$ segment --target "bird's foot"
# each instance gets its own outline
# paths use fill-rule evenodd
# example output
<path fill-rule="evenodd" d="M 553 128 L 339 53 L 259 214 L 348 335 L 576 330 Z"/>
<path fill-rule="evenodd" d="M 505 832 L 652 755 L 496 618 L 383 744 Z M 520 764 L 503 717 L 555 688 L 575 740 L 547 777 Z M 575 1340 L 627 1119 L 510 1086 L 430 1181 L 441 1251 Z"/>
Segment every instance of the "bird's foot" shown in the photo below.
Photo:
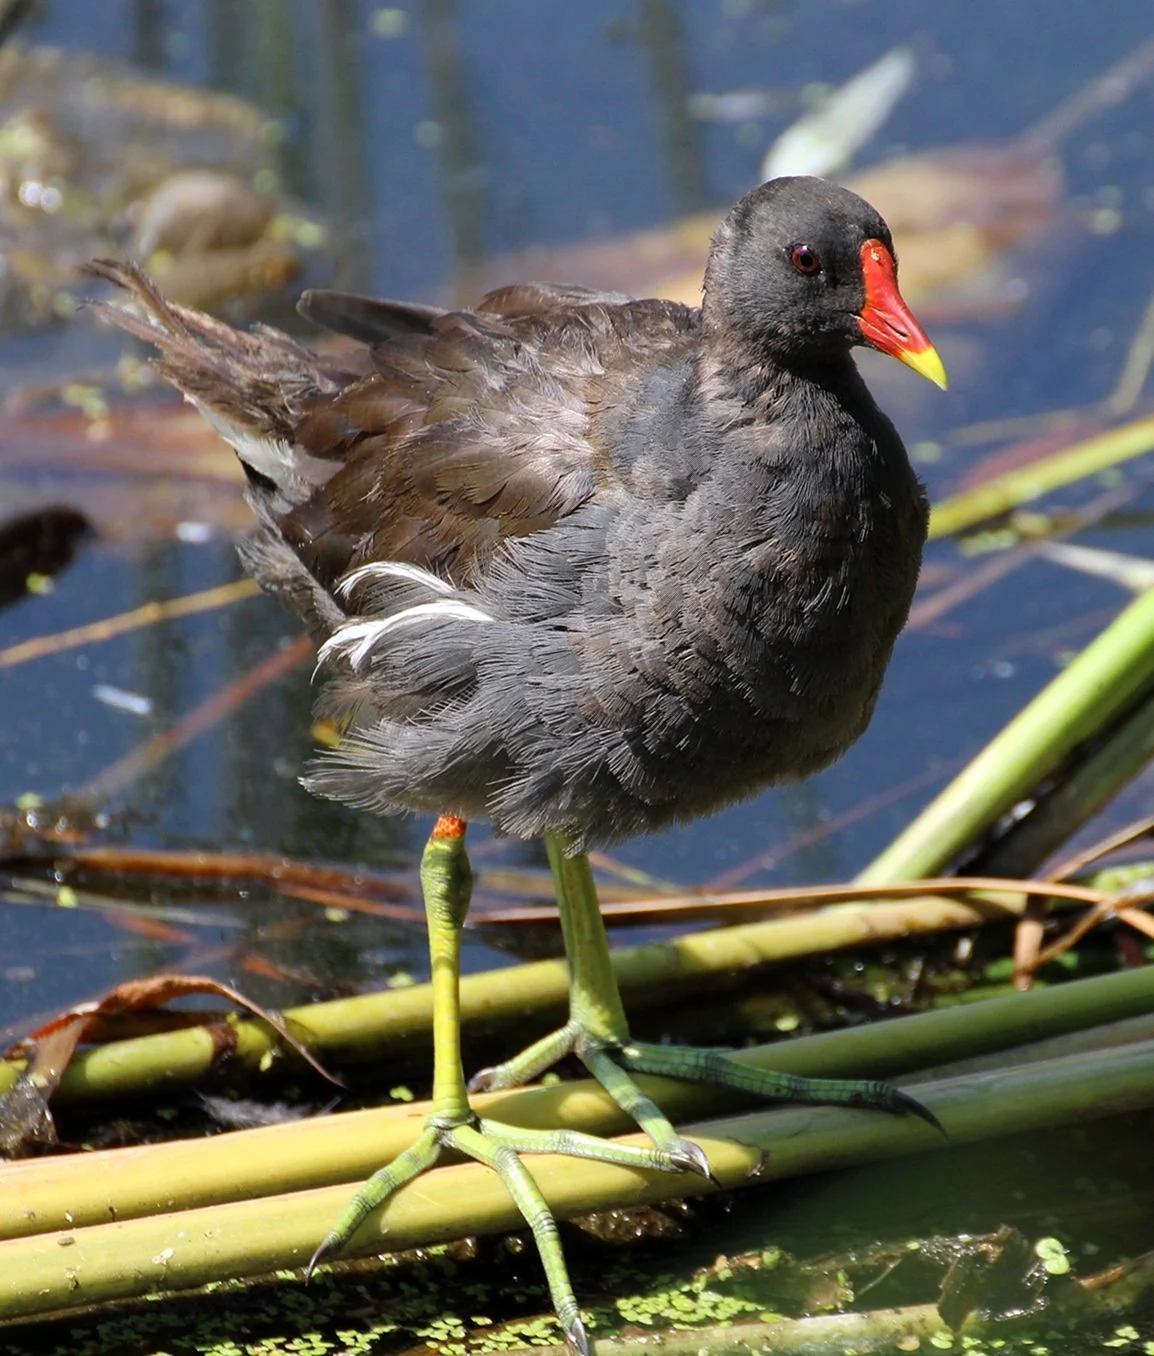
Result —
<path fill-rule="evenodd" d="M 566 1267 L 555 1218 L 520 1154 L 553 1153 L 640 1169 L 672 1172 L 700 1170 L 693 1155 L 665 1147 L 628 1145 L 575 1131 L 528 1129 L 469 1115 L 462 1120 L 432 1116 L 413 1145 L 366 1181 L 315 1252 L 306 1269 L 307 1278 L 320 1262 L 341 1252 L 367 1217 L 399 1188 L 435 1164 L 444 1150 L 451 1150 L 487 1166 L 499 1176 L 534 1236 L 557 1316 L 568 1346 L 575 1356 L 589 1356 L 590 1347 Z"/>
<path fill-rule="evenodd" d="M 499 1090 L 524 1085 L 566 1054 L 576 1054 L 619 1107 L 632 1117 L 657 1145 L 677 1154 L 694 1172 L 710 1177 L 708 1165 L 700 1148 L 679 1136 L 651 1099 L 639 1087 L 632 1075 L 640 1073 L 669 1077 L 727 1088 L 764 1100 L 867 1108 L 917 1117 L 944 1133 L 934 1114 L 920 1102 L 891 1084 L 880 1080 L 847 1080 L 805 1077 L 764 1069 L 736 1058 L 729 1050 L 625 1041 L 618 1043 L 591 1035 L 573 1020 L 503 1064 L 482 1070 L 470 1081 L 470 1091 Z"/>
<path fill-rule="evenodd" d="M 469 1092 L 501 1091 L 526 1085 L 567 1055 L 575 1055 L 602 1086 L 617 1106 L 648 1134 L 656 1149 L 663 1154 L 669 1170 L 688 1171 L 713 1181 L 706 1155 L 695 1143 L 680 1136 L 654 1102 L 643 1093 L 629 1073 L 618 1061 L 621 1047 L 599 1035 L 592 1035 L 581 1022 L 571 1019 L 567 1024 L 537 1041 L 506 1062 L 480 1070 L 468 1083 Z"/>

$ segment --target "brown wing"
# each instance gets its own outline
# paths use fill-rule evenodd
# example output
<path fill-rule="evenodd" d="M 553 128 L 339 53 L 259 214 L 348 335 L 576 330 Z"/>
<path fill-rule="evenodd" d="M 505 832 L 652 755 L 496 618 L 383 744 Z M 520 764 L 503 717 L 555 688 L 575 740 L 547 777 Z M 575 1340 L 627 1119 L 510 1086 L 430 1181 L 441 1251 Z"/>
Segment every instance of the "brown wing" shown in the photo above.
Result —
<path fill-rule="evenodd" d="M 416 303 L 377 299 L 326 289 L 310 289 L 303 293 L 297 305 L 298 312 L 320 327 L 370 345 L 391 341 L 406 335 L 431 332 L 434 323 L 447 313 L 442 309 Z M 627 304 L 634 299 L 622 293 L 598 291 L 578 286 L 548 283 L 528 283 L 502 287 L 487 294 L 471 309 L 475 313 L 489 313 L 506 318 L 553 313 L 560 308 L 595 304 Z"/>
<path fill-rule="evenodd" d="M 681 360 L 697 339 L 697 312 L 672 302 L 631 300 L 568 286 L 524 284 L 489 293 L 474 312 L 453 312 L 332 292 L 306 293 L 304 313 L 363 344 L 346 355 L 322 358 L 267 327 L 243 333 L 198 312 L 175 306 L 134 265 L 96 260 L 89 271 L 129 291 L 144 316 L 97 303 L 106 317 L 161 350 L 160 370 L 201 407 L 236 449 L 254 486 L 254 505 L 268 528 L 286 541 L 321 590 L 328 591 L 345 571 L 373 560 L 408 562 L 466 584 L 503 538 L 530 535 L 574 511 L 608 478 L 612 454 L 651 372 Z M 274 587 L 305 597 L 327 616 L 328 607 L 298 580 Z M 291 573 L 283 562 L 264 573 Z"/>
<path fill-rule="evenodd" d="M 301 449 L 315 458 L 340 458 L 341 464 L 325 484 L 281 519 L 282 530 L 308 565 L 324 575 L 375 560 L 405 560 L 465 584 L 502 538 L 529 534 L 555 522 L 589 499 L 608 468 L 613 434 L 628 417 L 650 371 L 680 358 L 696 337 L 696 313 L 672 302 L 627 300 L 572 288 L 523 285 L 488 294 L 473 312 L 435 313 L 394 303 L 370 303 L 376 310 L 309 298 L 307 312 L 363 339 L 379 336 L 371 348 L 374 373 L 334 394 L 327 392 L 304 404 L 294 435 Z"/>

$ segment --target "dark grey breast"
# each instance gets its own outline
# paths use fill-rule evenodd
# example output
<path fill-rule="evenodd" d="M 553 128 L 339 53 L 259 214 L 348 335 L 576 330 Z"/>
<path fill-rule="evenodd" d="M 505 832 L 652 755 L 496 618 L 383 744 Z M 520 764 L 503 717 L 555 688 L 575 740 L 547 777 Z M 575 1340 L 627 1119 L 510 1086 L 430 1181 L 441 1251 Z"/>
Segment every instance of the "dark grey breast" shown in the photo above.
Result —
<path fill-rule="evenodd" d="M 352 356 L 322 361 L 271 330 L 246 337 L 264 353 L 236 355 L 212 323 L 143 295 L 139 275 L 117 275 L 149 309 L 167 374 L 201 403 L 245 461 L 261 529 L 245 556 L 257 578 L 289 599 L 322 641 L 323 709 L 348 724 L 340 749 L 318 760 L 307 781 L 319 793 L 374 810 L 406 808 L 487 820 L 518 836 L 567 829 L 579 844 L 604 843 L 700 815 L 829 764 L 864 730 L 915 586 L 926 523 L 925 501 L 896 432 L 876 407 L 848 354 L 862 294 L 850 268 L 862 241 L 886 230 L 874 214 L 805 224 L 810 238 L 825 230 L 830 273 L 845 256 L 844 295 L 830 282 L 826 315 L 798 321 L 780 251 L 797 234 L 772 193 L 728 219 L 714 248 L 703 309 L 532 284 L 489 294 L 473 312 L 449 312 L 325 293 L 306 294 L 304 313 L 362 345 Z M 249 390 L 272 371 L 275 396 Z"/>

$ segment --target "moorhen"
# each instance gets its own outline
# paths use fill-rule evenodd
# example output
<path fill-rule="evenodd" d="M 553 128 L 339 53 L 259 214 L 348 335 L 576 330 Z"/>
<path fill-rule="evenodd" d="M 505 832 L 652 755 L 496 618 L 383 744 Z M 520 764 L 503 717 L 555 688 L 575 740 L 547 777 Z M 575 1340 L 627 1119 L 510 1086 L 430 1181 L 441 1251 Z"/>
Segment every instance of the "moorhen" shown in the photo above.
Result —
<path fill-rule="evenodd" d="M 772 180 L 746 195 L 723 220 L 711 248 L 701 308 L 553 285 L 508 286 L 464 312 L 313 290 L 300 303 L 306 317 L 359 343 L 346 354 L 322 357 L 269 327 L 246 333 L 168 302 L 135 266 L 99 260 L 92 270 L 130 292 L 140 314 L 102 305 L 103 314 L 159 350 L 158 366 L 237 450 L 260 529 L 242 553 L 252 574 L 298 612 L 319 642 L 319 666 L 330 678 L 320 704 L 345 732 L 306 779 L 313 791 L 378 813 L 409 809 L 439 814 L 421 861 L 434 984 L 434 1110 L 416 1143 L 363 1187 L 312 1260 L 340 1249 L 373 1207 L 451 1147 L 496 1169 L 533 1228 L 559 1319 L 573 1348 L 588 1348 L 552 1218 L 519 1154 L 554 1150 L 616 1163 L 709 1174 L 705 1158 L 637 1087 L 636 1071 L 707 1081 L 774 1098 L 866 1105 L 933 1116 L 887 1083 L 801 1079 L 748 1069 L 721 1053 L 632 1042 L 612 970 L 585 849 L 696 817 L 826 767 L 863 733 L 914 591 L 927 524 L 927 503 L 895 428 L 876 406 L 850 355 L 861 344 L 889 353 L 944 388 L 942 362 L 899 295 L 891 233 L 868 203 L 832 183 L 801 177 Z M 653 1141 L 645 1148 L 482 1121 L 471 1111 L 461 1065 L 457 993 L 461 931 L 471 890 L 464 836 L 470 818 L 522 837 L 544 835 L 553 872 L 571 977 L 570 1021 L 507 1063 L 478 1074 L 469 1089 L 518 1086 L 572 1051 Z"/>

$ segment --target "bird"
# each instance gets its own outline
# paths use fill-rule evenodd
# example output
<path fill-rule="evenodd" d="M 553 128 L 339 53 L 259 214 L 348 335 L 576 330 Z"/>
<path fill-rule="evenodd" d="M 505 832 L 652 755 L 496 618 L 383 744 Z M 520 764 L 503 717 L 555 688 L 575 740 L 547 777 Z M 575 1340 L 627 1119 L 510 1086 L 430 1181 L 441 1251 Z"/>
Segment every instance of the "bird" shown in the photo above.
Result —
<path fill-rule="evenodd" d="M 129 293 L 128 306 L 96 301 L 103 316 L 156 349 L 155 365 L 233 446 L 245 472 L 256 531 L 240 550 L 247 570 L 298 614 L 318 644 L 319 707 L 343 732 L 303 778 L 313 792 L 371 812 L 419 811 L 437 816 L 419 866 L 429 928 L 434 1040 L 432 1112 L 413 1145 L 364 1184 L 316 1251 L 309 1269 L 345 1246 L 373 1208 L 451 1148 L 496 1170 L 534 1232 L 557 1318 L 573 1352 L 590 1348 L 553 1219 L 521 1155 L 555 1151 L 648 1169 L 709 1175 L 708 1161 L 637 1085 L 637 1072 L 699 1080 L 770 1098 L 868 1106 L 937 1121 L 920 1103 L 885 1082 L 800 1078 L 742 1067 L 723 1052 L 633 1041 L 613 973 L 587 850 L 698 818 L 830 765 L 865 731 L 918 580 L 928 502 L 894 425 L 878 408 L 851 354 L 862 345 L 890 355 L 944 389 L 947 375 L 937 352 L 901 297 L 891 231 L 866 201 L 824 179 L 774 178 L 746 194 L 719 224 L 706 266 L 701 307 L 549 283 L 514 283 L 457 310 L 318 289 L 304 293 L 298 308 L 309 321 L 352 342 L 325 355 L 268 326 L 244 331 L 169 301 L 135 264 L 97 259 L 90 272 Z M 500 834 L 544 839 L 555 884 L 572 991 L 568 1021 L 515 1057 L 464 1081 L 459 1024 L 460 945 L 472 884 L 465 841 L 469 821 L 488 821 Z M 644 1147 L 569 1132 L 525 1130 L 478 1117 L 468 1094 L 529 1083 L 566 1054 L 574 1054 L 649 1137 Z"/>

